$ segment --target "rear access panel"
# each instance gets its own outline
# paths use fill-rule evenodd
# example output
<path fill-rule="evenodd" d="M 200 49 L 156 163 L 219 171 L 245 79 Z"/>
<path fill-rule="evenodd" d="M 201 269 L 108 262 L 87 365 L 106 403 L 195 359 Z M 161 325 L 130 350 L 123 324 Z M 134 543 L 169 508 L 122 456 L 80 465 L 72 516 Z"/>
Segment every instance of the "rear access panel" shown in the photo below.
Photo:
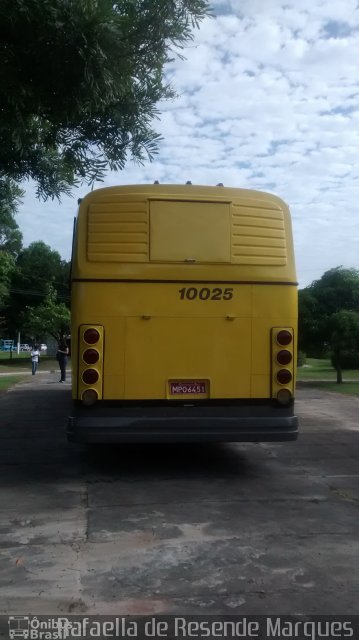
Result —
<path fill-rule="evenodd" d="M 230 207 L 228 203 L 199 202 L 183 201 L 150 201 L 150 261 L 157 262 L 230 263 L 231 258 L 230 247 Z"/>
<path fill-rule="evenodd" d="M 183 399 L 186 393 L 176 393 L 181 383 L 192 383 L 197 386 L 197 393 L 188 395 L 197 398 L 250 398 L 251 323 L 249 318 L 235 318 L 230 322 L 224 317 L 158 317 L 140 318 L 126 318 L 125 369 L 125 399 Z"/>

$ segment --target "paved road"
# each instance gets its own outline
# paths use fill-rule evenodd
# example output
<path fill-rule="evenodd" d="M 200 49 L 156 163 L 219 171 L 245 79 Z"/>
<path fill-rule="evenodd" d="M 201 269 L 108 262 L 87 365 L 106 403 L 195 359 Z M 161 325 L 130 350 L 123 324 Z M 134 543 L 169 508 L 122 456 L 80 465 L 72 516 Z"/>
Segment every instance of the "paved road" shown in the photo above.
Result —
<path fill-rule="evenodd" d="M 59 385 L 57 374 L 44 374 L 28 379 L 0 398 L 1 445 L 1 505 L 0 608 L 2 613 L 58 614 L 62 612 L 117 614 L 137 613 L 322 614 L 359 614 L 359 460 L 358 399 L 306 389 L 299 390 L 298 412 L 301 417 L 301 436 L 297 443 L 265 445 L 153 446 L 102 447 L 91 453 L 81 446 L 66 444 L 63 429 L 70 404 L 69 384 Z"/>

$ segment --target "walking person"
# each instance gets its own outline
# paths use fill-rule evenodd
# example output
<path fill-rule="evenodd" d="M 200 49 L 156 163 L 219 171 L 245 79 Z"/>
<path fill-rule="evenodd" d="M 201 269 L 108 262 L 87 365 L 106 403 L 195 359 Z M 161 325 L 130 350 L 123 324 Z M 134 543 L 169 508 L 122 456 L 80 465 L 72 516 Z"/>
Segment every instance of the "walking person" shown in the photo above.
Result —
<path fill-rule="evenodd" d="M 33 345 L 33 346 L 30 353 L 31 358 L 32 370 L 32 375 L 35 375 L 38 367 L 39 359 L 39 350 L 37 345 Z"/>
<path fill-rule="evenodd" d="M 66 368 L 68 355 L 69 351 L 65 338 L 63 337 L 59 343 L 57 352 L 56 357 L 59 363 L 60 370 L 61 374 L 60 381 L 58 381 L 62 383 L 66 381 Z"/>

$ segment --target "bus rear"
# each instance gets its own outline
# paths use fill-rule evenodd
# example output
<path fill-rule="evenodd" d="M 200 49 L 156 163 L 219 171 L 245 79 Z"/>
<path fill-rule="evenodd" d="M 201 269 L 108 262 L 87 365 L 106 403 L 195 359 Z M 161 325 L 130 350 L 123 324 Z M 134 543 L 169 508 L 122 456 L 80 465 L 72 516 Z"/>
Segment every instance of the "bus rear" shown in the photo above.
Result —
<path fill-rule="evenodd" d="M 271 441 L 294 440 L 297 436 L 297 420 L 294 409 L 297 315 L 297 292 L 290 216 L 287 206 L 279 198 L 265 193 L 231 188 L 163 185 L 108 187 L 90 193 L 80 204 L 74 240 L 72 272 L 72 343 L 73 411 L 68 422 L 68 438 L 78 442 Z"/>

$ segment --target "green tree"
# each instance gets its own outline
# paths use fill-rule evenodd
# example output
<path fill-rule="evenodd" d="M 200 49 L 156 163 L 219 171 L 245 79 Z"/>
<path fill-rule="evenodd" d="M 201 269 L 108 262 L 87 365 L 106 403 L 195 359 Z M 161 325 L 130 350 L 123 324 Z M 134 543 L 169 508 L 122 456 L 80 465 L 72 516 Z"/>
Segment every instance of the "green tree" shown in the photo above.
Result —
<path fill-rule="evenodd" d="M 355 269 L 345 268 L 340 266 L 329 270 L 323 274 L 320 280 L 314 281 L 307 289 L 315 296 L 318 306 L 326 315 L 330 315 L 344 309 L 354 310 L 359 309 L 359 271 Z"/>
<path fill-rule="evenodd" d="M 67 335 L 70 331 L 70 312 L 68 308 L 64 303 L 57 300 L 57 295 L 55 289 L 50 286 L 48 293 L 44 301 L 39 305 L 35 307 L 27 307 L 24 316 L 24 322 L 23 326 L 27 334 L 31 336 L 34 341 L 40 342 L 49 335 L 53 336 L 58 342 L 63 335 Z"/>
<path fill-rule="evenodd" d="M 159 137 L 151 126 L 159 101 L 174 97 L 174 90 L 164 82 L 164 66 L 176 52 L 190 43 L 193 37 L 193 31 L 210 11 L 207 0 L 2 0 L 0 4 L 0 174 L 19 182 L 30 177 L 37 182 L 39 195 L 45 198 L 58 196 L 83 180 L 89 183 L 102 179 L 107 167 L 113 170 L 122 169 L 128 156 L 140 162 L 156 153 Z"/>
<path fill-rule="evenodd" d="M 12 179 L 4 178 L 0 180 L 0 252 L 6 251 L 14 257 L 18 254 L 22 246 L 22 235 L 15 218 L 16 211 L 24 193 Z"/>
<path fill-rule="evenodd" d="M 359 343 L 356 337 L 356 319 L 359 313 L 359 271 L 355 269 L 348 269 L 341 267 L 337 267 L 328 271 L 318 280 L 299 292 L 299 348 L 311 356 L 316 357 L 331 354 L 333 365 L 337 372 L 337 381 L 341 382 L 344 359 L 347 354 L 359 354 Z"/>
<path fill-rule="evenodd" d="M 337 373 L 337 383 L 342 383 L 342 367 L 343 359 L 347 353 L 359 353 L 359 312 L 342 310 L 333 314 L 330 318 L 329 324 L 330 334 L 330 342 L 332 353 L 332 363 Z"/>
<path fill-rule="evenodd" d="M 322 332 L 322 317 L 318 310 L 318 303 L 315 294 L 308 287 L 302 290 L 299 290 L 298 294 L 299 302 L 299 330 L 298 349 L 313 357 L 318 357 L 322 355 L 324 346 Z"/>
<path fill-rule="evenodd" d="M 5 307 L 7 300 L 9 296 L 9 291 L 11 276 L 14 270 L 15 266 L 15 261 L 12 255 L 8 252 L 0 250 L 0 317 L 2 321 L 2 326 L 6 325 L 5 324 L 5 318 L 3 314 L 5 313 Z"/>
<path fill-rule="evenodd" d="M 7 312 L 9 325 L 13 335 L 22 328 L 24 312 L 27 307 L 34 308 L 42 304 L 47 297 L 51 288 L 55 290 L 58 300 L 68 306 L 69 302 L 69 294 L 68 275 L 69 267 L 68 263 L 62 260 L 60 254 L 52 249 L 42 241 L 38 241 L 31 244 L 20 252 L 17 258 L 16 266 L 11 279 L 11 290 Z"/>
<path fill-rule="evenodd" d="M 1 335 L 6 329 L 6 308 L 9 297 L 11 279 L 15 269 L 16 258 L 22 246 L 22 235 L 15 219 L 16 208 L 23 194 L 22 190 L 10 179 L 0 179 L 0 323 Z"/>

